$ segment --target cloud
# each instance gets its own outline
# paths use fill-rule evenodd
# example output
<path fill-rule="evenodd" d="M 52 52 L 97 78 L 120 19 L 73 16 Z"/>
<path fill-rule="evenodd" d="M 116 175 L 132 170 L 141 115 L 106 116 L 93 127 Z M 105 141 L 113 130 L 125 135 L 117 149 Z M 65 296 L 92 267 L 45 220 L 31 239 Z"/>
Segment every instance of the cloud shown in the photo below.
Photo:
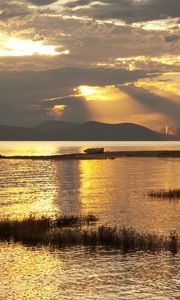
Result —
<path fill-rule="evenodd" d="M 121 69 L 88 68 L 62 68 L 56 69 L 34 71 L 29 70 L 23 71 L 0 71 L 0 79 L 1 101 L 16 111 L 12 113 L 10 110 L 8 115 L 6 115 L 6 123 L 13 123 L 17 125 L 23 125 L 21 124 L 29 125 L 38 123 L 40 120 L 48 118 L 47 112 L 47 108 L 60 104 L 68 106 L 63 110 L 66 117 L 72 115 L 73 120 L 80 118 L 82 112 L 81 119 L 86 117 L 84 103 L 82 98 L 76 99 L 78 98 L 62 100 L 62 97 L 67 98 L 67 95 L 72 94 L 74 88 L 80 85 L 98 85 L 100 86 L 122 84 L 128 82 L 132 82 L 150 75 L 147 75 L 148 71 L 137 71 L 131 72 Z M 42 100 L 49 98 L 52 98 L 55 97 L 61 97 L 61 100 L 55 102 L 51 101 L 47 102 Z M 5 119 L 2 117 L 1 122 Z"/>
<path fill-rule="evenodd" d="M 132 122 L 141 124 L 157 130 L 161 129 L 167 124 L 178 128 L 180 125 L 179 119 L 180 103 L 171 99 L 172 95 L 168 97 L 166 96 L 159 95 L 152 91 L 149 91 L 142 87 L 138 87 L 133 84 L 122 85 L 109 88 L 105 87 L 104 90 L 110 100 L 98 101 L 98 99 L 94 99 L 93 101 L 87 101 L 87 98 L 74 96 L 61 98 L 46 102 L 47 107 L 53 107 L 57 105 L 66 105 L 62 115 L 59 115 L 59 119 L 64 120 L 70 120 L 83 122 L 89 120 L 96 120 L 109 123 Z"/>
<path fill-rule="evenodd" d="M 149 71 L 141 70 L 143 71 L 135 71 L 131 72 L 127 70 L 122 69 L 104 68 L 72 68 L 68 68 L 50 69 L 51 70 L 33 71 L 29 70 L 23 71 L 16 71 L 0 72 L 0 85 L 1 95 L 5 92 L 26 91 L 27 87 L 34 91 L 41 89 L 46 90 L 57 88 L 66 87 L 73 87 L 81 85 L 96 85 L 103 86 L 107 85 L 120 84 L 128 82 L 132 82 L 137 80 L 141 78 L 148 77 L 153 75 L 149 75 Z"/>
<path fill-rule="evenodd" d="M 165 36 L 165 42 L 170 43 L 176 42 L 176 41 L 180 40 L 180 35 L 174 34 L 170 35 Z"/>
<path fill-rule="evenodd" d="M 142 0 L 138 1 L 132 0 L 100 0 L 96 2 L 92 0 L 86 0 L 84 1 L 80 0 L 75 1 L 69 1 L 64 5 L 71 10 L 77 9 L 74 11 L 80 15 L 92 17 L 96 19 L 108 20 L 109 19 L 118 19 L 123 20 L 128 23 L 139 22 L 145 21 L 162 19 L 179 17 L 180 5 L 180 0 L 148 0 L 146 1 Z"/>
<path fill-rule="evenodd" d="M 65 106 L 63 110 L 63 113 L 56 114 L 55 119 L 58 119 L 63 121 L 82 122 L 92 120 L 92 116 L 90 111 L 88 107 L 87 101 L 82 97 L 72 96 L 68 96 L 52 101 L 47 101 L 43 104 L 47 107 L 47 118 L 50 116 L 53 111 L 55 107 L 60 105 Z"/>
<path fill-rule="evenodd" d="M 65 11 L 60 13 L 56 7 L 59 7 L 59 2 L 52 5 L 53 11 L 49 8 L 33 7 L 29 6 L 30 14 L 24 18 L 9 18 L 7 27 L 6 22 L 1 22 L 1 31 L 7 36 L 27 40 L 33 40 L 40 37 L 44 44 L 49 45 L 55 45 L 61 50 L 69 49 L 70 53 L 67 58 L 66 55 L 57 56 L 56 58 L 47 59 L 47 57 L 34 55 L 30 58 L 24 57 L 20 59 L 4 58 L 0 60 L 0 68 L 19 69 L 25 69 L 29 68 L 36 69 L 40 69 L 56 68 L 64 66 L 76 66 L 90 67 L 103 65 L 107 67 L 121 67 L 115 62 L 118 57 L 123 58 L 141 56 L 146 56 L 144 69 L 152 67 L 152 61 L 148 57 L 160 57 L 164 54 L 170 53 L 173 55 L 178 55 L 178 48 L 175 43 L 169 43 L 165 42 L 165 37 L 169 35 L 179 35 L 178 29 L 173 27 L 167 30 L 165 29 L 166 21 L 163 21 L 163 30 L 161 30 L 161 22 L 159 21 L 151 26 L 154 30 L 149 29 L 145 30 L 139 25 L 136 27 L 129 25 L 118 25 L 111 23 L 102 22 L 85 18 L 78 19 L 78 11 L 69 11 L 69 15 L 64 15 Z M 163 70 L 168 71 L 168 70 L 177 71 L 176 64 L 170 65 L 153 63 L 153 68 L 159 71 Z M 174 21 L 170 26 L 174 26 Z"/>
<path fill-rule="evenodd" d="M 52 4 L 58 1 L 59 0 L 26 0 L 26 1 L 38 6 L 44 6 Z"/>
<path fill-rule="evenodd" d="M 180 126 L 179 116 L 180 106 L 180 102 L 175 102 L 169 97 L 161 96 L 151 91 L 149 91 L 144 88 L 140 87 L 136 87 L 136 86 L 132 84 L 132 85 L 122 87 L 122 90 L 135 99 L 138 103 L 142 105 L 146 108 L 148 112 L 160 114 L 166 116 L 166 120 L 168 120 L 174 125 L 178 127 Z"/>
<path fill-rule="evenodd" d="M 56 51 L 69 50 L 69 55 L 58 55 L 51 57 L 34 53 L 30 56 L 10 57 L 6 55 L 0 58 L 0 88 L 1 92 L 0 107 L 0 123 L 4 122 L 22 125 L 31 125 L 48 118 L 48 109 L 52 109 L 54 105 L 65 105 L 61 118 L 76 120 L 90 119 L 89 107 L 94 105 L 99 108 L 99 115 L 105 116 L 110 110 L 110 104 L 106 103 L 107 110 L 104 109 L 103 104 L 89 103 L 83 98 L 71 96 L 74 88 L 80 85 L 104 86 L 109 85 L 121 85 L 135 82 L 139 79 L 146 79 L 148 83 L 154 74 L 161 74 L 169 72 L 179 72 L 179 50 L 178 43 L 180 39 L 178 21 L 177 17 L 180 10 L 180 0 L 101 0 L 97 1 L 87 0 L 76 0 L 72 1 L 64 0 L 12 0 L 0 0 L 0 24 L 1 28 L 0 41 L 0 47 L 3 48 L 3 41 L 12 38 L 25 41 L 38 41 L 47 46 L 54 45 Z M 164 96 L 161 100 L 146 91 L 138 90 L 132 87 L 131 91 L 138 100 L 139 105 L 145 105 L 152 112 L 150 117 L 154 118 L 164 110 L 164 114 L 171 110 L 171 101 L 167 103 L 168 97 Z M 118 116 L 119 110 L 125 111 L 118 101 L 118 106 L 113 108 L 111 118 Z M 59 98 L 55 101 L 43 102 L 43 99 Z M 177 119 L 173 111 L 171 117 Z M 174 104 L 172 104 L 172 110 L 174 110 Z M 19 47 L 18 41 L 15 46 Z M 133 115 L 132 109 L 129 114 Z M 154 97 L 152 101 L 150 95 Z"/>
<path fill-rule="evenodd" d="M 4 21 L 12 18 L 25 16 L 29 13 L 29 9 L 27 8 L 25 4 L 20 1 L 13 1 L 11 4 L 10 1 L 4 0 L 2 0 L 0 4 L 0 21 Z"/>

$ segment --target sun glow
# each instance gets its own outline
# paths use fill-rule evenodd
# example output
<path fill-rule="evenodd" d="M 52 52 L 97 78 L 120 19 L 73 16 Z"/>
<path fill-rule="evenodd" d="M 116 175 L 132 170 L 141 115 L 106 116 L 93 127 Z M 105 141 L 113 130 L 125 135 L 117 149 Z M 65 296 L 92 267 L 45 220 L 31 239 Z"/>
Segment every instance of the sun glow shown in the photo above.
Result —
<path fill-rule="evenodd" d="M 78 92 L 78 96 L 82 96 L 86 98 L 87 101 L 107 101 L 112 100 L 112 96 L 111 89 L 115 87 L 109 86 L 101 87 L 97 86 L 93 86 L 83 85 L 81 87 L 80 85 L 78 89 L 76 89 Z"/>
<path fill-rule="evenodd" d="M 168 93 L 170 93 L 173 95 L 180 96 L 180 73 L 165 73 L 151 80 L 140 80 L 135 83 L 136 86 L 138 87 L 147 89 L 151 91 L 153 89 L 154 92 L 156 88 L 156 92 L 159 91 L 163 91 L 165 97 L 170 96 Z"/>
<path fill-rule="evenodd" d="M 0 52 L 0 56 L 6 56 L 4 57 L 11 56 L 31 56 L 35 54 L 42 55 L 53 56 L 61 54 L 69 54 L 69 50 L 59 51 L 61 52 L 56 51 L 57 46 L 51 45 L 44 45 L 42 41 L 24 40 L 16 38 L 10 37 L 12 38 L 8 38 L 6 37 L 1 35 L 0 38 L 0 47 L 1 45 Z"/>
<path fill-rule="evenodd" d="M 117 66 L 122 67 L 127 69 L 130 71 L 136 70 L 143 69 L 148 66 L 151 69 L 157 69 L 157 65 L 174 66 L 176 65 L 178 68 L 180 64 L 180 55 L 162 55 L 160 56 L 152 56 L 154 57 L 148 56 L 144 56 L 124 57 L 120 57 L 116 58 L 115 63 L 114 61 L 116 68 Z"/>
<path fill-rule="evenodd" d="M 56 119 L 56 118 L 58 119 L 61 115 L 62 117 L 63 112 L 66 107 L 66 105 L 57 105 L 53 106 L 54 107 L 48 109 L 47 111 L 50 116 Z"/>
<path fill-rule="evenodd" d="M 135 28 L 140 28 L 144 30 L 151 31 L 164 31 L 171 30 L 175 27 L 179 28 L 178 22 L 178 18 L 165 18 L 163 21 L 163 19 L 151 21 L 139 22 L 133 23 L 131 26 Z"/>

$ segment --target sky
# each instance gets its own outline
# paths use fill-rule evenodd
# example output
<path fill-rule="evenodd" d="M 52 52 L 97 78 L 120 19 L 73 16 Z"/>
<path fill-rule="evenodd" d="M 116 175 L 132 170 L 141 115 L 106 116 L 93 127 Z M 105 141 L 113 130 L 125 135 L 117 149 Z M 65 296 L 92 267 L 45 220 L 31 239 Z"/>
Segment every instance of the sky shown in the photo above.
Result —
<path fill-rule="evenodd" d="M 109 123 L 131 122 L 143 125 L 158 131 L 169 133 L 175 133 L 177 128 L 180 128 L 180 0 L 73 0 L 0 0 L 0 124 L 6 124 L 20 126 L 34 126 L 46 120 L 63 120 L 77 122 L 82 122 L 93 120 Z"/>

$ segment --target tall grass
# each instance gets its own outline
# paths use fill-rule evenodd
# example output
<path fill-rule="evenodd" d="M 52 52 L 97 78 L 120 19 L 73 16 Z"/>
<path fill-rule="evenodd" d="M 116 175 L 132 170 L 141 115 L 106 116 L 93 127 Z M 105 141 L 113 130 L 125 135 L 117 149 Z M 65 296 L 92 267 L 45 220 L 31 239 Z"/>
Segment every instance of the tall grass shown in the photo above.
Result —
<path fill-rule="evenodd" d="M 180 189 L 173 189 L 169 190 L 166 190 L 152 191 L 148 194 L 150 197 L 158 198 L 167 199 L 165 198 L 172 199 L 179 199 L 180 197 Z"/>
<path fill-rule="evenodd" d="M 98 219 L 96 216 L 89 214 L 88 215 L 78 216 L 71 215 L 69 216 L 64 216 L 58 217 L 55 223 L 56 223 L 57 227 L 61 228 L 64 227 L 71 227 L 75 226 L 90 225 L 96 223 Z"/>
<path fill-rule="evenodd" d="M 44 239 L 46 235 L 48 230 L 50 229 L 52 221 L 50 218 L 44 217 L 38 219 L 32 216 L 31 215 L 28 219 L 20 220 L 10 220 L 6 219 L 0 221 L 0 238 L 1 240 L 14 241 L 14 242 L 21 241 L 24 243 L 30 243 L 35 244 L 40 242 Z"/>
<path fill-rule="evenodd" d="M 10 220 L 8 219 L 0 220 L 0 239 L 9 241 L 11 240 L 15 241 L 20 241 L 34 244 L 39 243 L 45 243 L 46 238 L 49 241 L 50 231 L 60 228 L 73 227 L 80 227 L 84 225 L 92 225 L 97 221 L 97 217 L 90 215 L 78 216 L 61 216 L 54 220 L 44 216 L 40 218 L 36 218 L 35 216 L 30 216 L 29 218 L 21 220 Z"/>
<path fill-rule="evenodd" d="M 179 241 L 177 232 L 172 232 L 168 237 L 164 236 L 160 236 L 152 233 L 144 233 L 136 231 L 135 229 L 123 227 L 121 228 L 105 226 L 100 226 L 87 228 L 82 226 L 82 221 L 86 221 L 85 223 L 91 224 L 92 220 L 96 220 L 96 217 L 91 216 L 81 217 L 69 217 L 65 216 L 54 220 L 44 217 L 40 219 L 37 219 L 33 217 L 20 221 L 2 220 L 0 222 L 0 241 L 8 241 L 19 242 L 26 245 L 47 245 L 60 248 L 63 247 L 75 245 L 79 245 L 95 247 L 104 246 L 104 247 L 120 249 L 125 252 L 132 251 L 153 251 L 168 250 L 174 253 L 177 253 L 179 249 Z M 80 227 L 77 223 L 80 222 Z M 90 217 L 90 223 L 88 222 Z M 77 226 L 74 226 L 75 222 Z"/>

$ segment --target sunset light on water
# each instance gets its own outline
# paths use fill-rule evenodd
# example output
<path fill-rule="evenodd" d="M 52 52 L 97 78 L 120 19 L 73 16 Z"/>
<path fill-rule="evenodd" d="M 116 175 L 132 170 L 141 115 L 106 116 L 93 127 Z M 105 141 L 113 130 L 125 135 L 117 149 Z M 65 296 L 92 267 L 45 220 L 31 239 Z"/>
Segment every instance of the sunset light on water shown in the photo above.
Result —
<path fill-rule="evenodd" d="M 0 249 L 0 300 L 179 300 L 180 199 L 180 0 L 0 0 Z"/>

